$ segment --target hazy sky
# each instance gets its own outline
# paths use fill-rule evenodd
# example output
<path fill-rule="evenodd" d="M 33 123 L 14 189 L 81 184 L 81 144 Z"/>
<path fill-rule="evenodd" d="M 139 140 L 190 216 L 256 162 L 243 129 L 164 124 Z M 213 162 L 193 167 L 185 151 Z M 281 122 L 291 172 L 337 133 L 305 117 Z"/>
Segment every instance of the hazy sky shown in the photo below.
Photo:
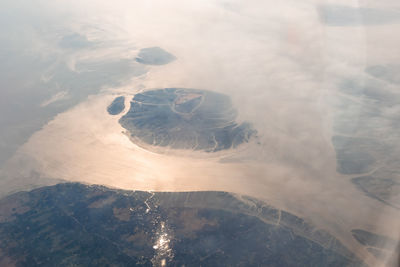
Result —
<path fill-rule="evenodd" d="M 74 180 L 139 190 L 223 190 L 255 196 L 301 216 L 337 235 L 346 245 L 355 246 L 361 255 L 366 255 L 347 234 L 352 228 L 359 227 L 398 238 L 399 210 L 368 197 L 350 181 L 354 177 L 368 175 L 400 181 L 397 163 L 400 158 L 399 135 L 400 101 L 399 86 L 400 45 L 400 2 L 394 0 L 376 1 L 218 1 L 214 0 L 196 1 L 41 1 L 32 2 L 20 1 L 2 1 L 0 12 L 0 58 L 0 128 L 0 161 L 3 193 L 48 183 L 53 179 Z M 213 90 L 230 95 L 239 113 L 239 119 L 251 122 L 259 133 L 259 139 L 236 152 L 215 155 L 193 154 L 154 154 L 135 146 L 122 133 L 117 119 L 106 114 L 106 107 L 117 94 L 130 97 L 139 90 L 164 87 L 183 87 Z M 363 152 L 375 159 L 367 173 L 338 173 L 335 149 L 331 138 L 338 135 L 347 138 L 375 140 L 365 145 Z M 174 55 L 178 60 L 164 66 L 143 66 L 134 60 L 140 48 L 159 46 Z M 346 143 L 346 153 L 357 155 L 350 143 Z"/>

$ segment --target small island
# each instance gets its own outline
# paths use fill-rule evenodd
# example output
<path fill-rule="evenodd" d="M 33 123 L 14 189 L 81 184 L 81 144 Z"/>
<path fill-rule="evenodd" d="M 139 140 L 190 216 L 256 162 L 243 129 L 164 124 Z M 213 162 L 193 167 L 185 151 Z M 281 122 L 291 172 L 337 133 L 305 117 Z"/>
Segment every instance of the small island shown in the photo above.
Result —
<path fill-rule="evenodd" d="M 151 47 L 149 48 L 145 48 L 141 49 L 139 53 L 137 58 L 135 60 L 140 63 L 142 64 L 151 65 L 164 65 L 176 60 L 176 57 L 168 52 L 164 50 L 159 47 Z"/>
<path fill-rule="evenodd" d="M 352 229 L 351 232 L 355 240 L 356 240 L 361 244 L 366 247 L 367 251 L 373 255 L 373 256 L 379 260 L 385 261 L 390 264 L 386 266 L 395 266 L 395 264 L 399 249 L 398 241 L 386 236 L 381 235 L 364 230 L 360 229 Z"/>
<path fill-rule="evenodd" d="M 334 135 L 332 138 L 332 143 L 334 147 L 336 152 L 337 166 L 337 170 L 339 173 L 349 175 L 367 173 L 372 171 L 377 161 L 373 155 L 371 151 L 377 150 L 380 146 L 380 144 L 374 140 L 370 138 L 358 137 L 351 137 L 339 135 Z"/>
<path fill-rule="evenodd" d="M 366 195 L 394 208 L 400 209 L 400 198 L 396 196 L 400 196 L 400 183 L 394 179 L 390 178 L 383 178 L 378 176 L 370 175 L 365 176 L 356 177 L 351 180 L 356 186 L 361 191 Z"/>
<path fill-rule="evenodd" d="M 113 101 L 107 108 L 107 110 L 110 115 L 117 115 L 121 113 L 125 108 L 125 97 L 123 96 L 118 96 L 120 97 L 116 97 Z"/>

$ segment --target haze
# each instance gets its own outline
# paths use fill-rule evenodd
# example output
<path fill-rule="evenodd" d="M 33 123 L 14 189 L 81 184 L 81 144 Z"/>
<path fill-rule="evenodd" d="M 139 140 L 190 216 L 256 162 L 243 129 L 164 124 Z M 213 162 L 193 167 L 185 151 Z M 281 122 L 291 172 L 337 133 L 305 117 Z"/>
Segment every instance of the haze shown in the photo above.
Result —
<path fill-rule="evenodd" d="M 400 137 L 399 132 L 400 105 L 399 80 L 400 45 L 400 4 L 396 1 L 246 1 L 87 1 L 80 3 L 73 1 L 42 1 L 34 3 L 3 1 L 0 13 L 1 48 L 0 79 L 0 137 L 1 195 L 64 181 L 75 181 L 126 189 L 152 191 L 225 191 L 254 197 L 304 218 L 321 229 L 327 230 L 374 267 L 378 262 L 350 235 L 351 229 L 363 229 L 399 240 L 400 235 L 399 186 Z M 136 93 L 151 89 L 168 87 L 206 89 L 229 95 L 238 112 L 238 121 L 249 121 L 257 131 L 257 137 L 235 149 L 212 153 L 185 150 L 151 151 L 132 143 L 117 120 L 129 109 L 129 102 Z M 140 49 L 159 46 L 177 59 L 165 65 L 146 65 L 135 61 Z M 383 201 L 374 188 L 361 184 L 362 191 L 351 179 L 365 176 L 391 180 L 395 184 L 381 190 L 386 192 Z M 117 96 L 125 96 L 125 112 L 114 117 L 107 113 L 107 107 Z M 342 143 L 334 143 L 335 136 L 340 136 Z M 371 161 L 362 160 L 368 154 Z M 357 148 L 352 148 L 356 138 Z"/>

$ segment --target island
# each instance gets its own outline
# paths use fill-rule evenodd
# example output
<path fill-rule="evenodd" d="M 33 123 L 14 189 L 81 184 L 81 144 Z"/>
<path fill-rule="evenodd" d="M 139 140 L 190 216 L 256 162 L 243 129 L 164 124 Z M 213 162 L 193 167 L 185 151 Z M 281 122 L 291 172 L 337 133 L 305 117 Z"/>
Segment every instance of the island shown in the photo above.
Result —
<path fill-rule="evenodd" d="M 123 96 L 119 96 L 118 98 L 117 96 L 107 108 L 108 113 L 111 115 L 117 115 L 121 113 L 125 108 L 125 97 Z"/>
<path fill-rule="evenodd" d="M 200 150 L 208 152 L 214 152 L 234 148 L 243 143 L 247 143 L 251 138 L 256 136 L 256 131 L 249 122 L 236 123 L 237 111 L 233 106 L 230 97 L 220 93 L 204 90 L 181 88 L 167 88 L 147 91 L 136 94 L 131 101 L 129 110 L 119 121 L 122 127 L 126 129 L 128 133 L 135 143 L 167 148 L 180 149 Z"/>
<path fill-rule="evenodd" d="M 168 52 L 164 50 L 159 47 L 148 47 L 150 48 L 145 48 L 141 49 L 138 55 L 135 60 L 140 63 L 142 64 L 151 65 L 164 65 L 176 60 L 176 57 Z"/>

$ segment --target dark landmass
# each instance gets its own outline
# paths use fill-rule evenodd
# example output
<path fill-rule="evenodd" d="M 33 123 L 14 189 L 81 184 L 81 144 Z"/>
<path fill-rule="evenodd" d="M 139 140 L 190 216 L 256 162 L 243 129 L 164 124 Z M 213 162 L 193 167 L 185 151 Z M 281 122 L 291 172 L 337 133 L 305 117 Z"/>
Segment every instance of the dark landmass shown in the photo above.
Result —
<path fill-rule="evenodd" d="M 225 95 L 214 92 L 203 90 L 176 88 L 167 88 L 165 89 L 159 89 L 136 94 L 131 102 L 130 110 L 120 119 L 120 124 L 127 129 L 132 137 L 153 146 L 165 147 L 169 147 L 177 149 L 184 149 L 203 150 L 209 152 L 213 152 L 236 147 L 241 144 L 249 141 L 251 137 L 256 136 L 256 131 L 252 128 L 250 124 L 245 122 L 240 124 L 236 123 L 237 111 L 233 108 L 229 97 Z"/>
<path fill-rule="evenodd" d="M 367 250 L 375 257 L 380 260 L 386 260 L 389 262 L 388 266 L 396 266 L 399 261 L 400 251 L 399 242 L 391 238 L 385 236 L 359 229 L 354 229 L 351 231 L 354 238 L 361 244 L 367 247 Z"/>
<path fill-rule="evenodd" d="M 362 191 L 368 196 L 382 202 L 395 208 L 400 209 L 400 183 L 395 181 L 392 179 L 377 178 L 372 176 L 364 176 L 360 177 L 352 178 L 352 182 Z"/>
<path fill-rule="evenodd" d="M 335 105 L 335 116 L 333 124 L 336 135 L 331 139 L 336 152 L 337 166 L 337 171 L 343 174 L 357 175 L 352 181 L 356 187 L 368 196 L 393 207 L 399 209 L 400 205 L 400 191 L 398 166 L 399 158 L 398 147 L 396 143 L 400 126 L 397 106 L 400 101 L 400 93 L 393 89 L 393 85 L 371 77 L 362 79 L 354 78 L 343 79 L 338 85 L 339 92 Z M 373 72 L 377 76 L 384 77 L 386 72 L 395 73 L 391 68 L 371 68 L 367 71 Z"/>
<path fill-rule="evenodd" d="M 398 118 L 397 106 L 400 101 L 400 93 L 392 88 L 394 86 L 380 79 L 352 77 L 344 79 L 338 83 L 339 93 L 334 100 L 335 112 L 333 125 L 335 133 L 339 135 L 349 135 L 366 137 L 377 140 L 378 145 L 373 150 L 385 151 L 384 154 L 377 157 L 381 160 L 385 157 L 393 146 L 393 142 L 387 142 L 387 139 L 381 138 L 383 133 L 386 136 L 396 136 L 400 128 L 400 124 Z M 379 143 L 387 145 L 383 150 Z M 396 157 L 396 151 L 391 157 Z"/>
<path fill-rule="evenodd" d="M 355 96 L 356 93 L 350 93 L 344 92 L 352 89 L 339 87 L 342 93 L 343 92 L 350 96 L 337 96 L 337 102 L 335 106 L 335 111 L 333 125 L 333 131 L 339 135 L 370 136 L 376 132 L 376 127 L 381 126 L 385 126 L 384 121 L 378 119 L 381 113 L 379 107 L 372 105 L 366 105 L 362 102 L 354 99 L 366 99 L 362 96 Z M 355 97 L 352 99 L 353 95 Z"/>
<path fill-rule="evenodd" d="M 380 148 L 376 141 L 368 138 L 362 138 L 342 136 L 337 135 L 332 137 L 332 142 L 336 151 L 337 167 L 337 171 L 343 174 L 360 174 L 368 172 L 373 170 L 374 162 L 375 164 L 376 160 L 371 154 L 374 149 Z"/>
<path fill-rule="evenodd" d="M 344 79 L 339 85 L 339 89 L 346 94 L 357 97 L 361 98 L 366 104 L 373 104 L 379 106 L 385 106 L 385 107 L 398 104 L 400 100 L 399 94 L 393 93 L 383 87 L 381 82 L 376 82 L 371 79 L 363 82 L 366 84 L 361 84 L 355 80 L 351 79 Z"/>
<path fill-rule="evenodd" d="M 370 66 L 365 69 L 366 73 L 367 73 L 376 78 L 384 80 L 388 82 L 396 84 L 400 84 L 400 65 L 372 65 L 374 66 Z"/>
<path fill-rule="evenodd" d="M 176 58 L 176 57 L 168 52 L 164 50 L 159 47 L 151 47 L 149 48 L 145 48 L 141 49 L 136 60 L 138 62 L 142 64 L 151 65 L 162 65 L 167 64 L 177 59 Z"/>
<path fill-rule="evenodd" d="M 369 8 L 360 8 L 348 6 L 341 5 L 325 4 L 317 6 L 319 7 L 317 8 L 321 22 L 329 26 L 347 26 L 370 25 L 379 25 L 396 22 L 400 22 L 400 12 L 393 10 L 389 10 Z"/>
<path fill-rule="evenodd" d="M 388 237 L 380 235 L 374 233 L 359 229 L 353 229 L 352 232 L 354 238 L 360 243 L 365 246 L 368 246 L 383 249 L 391 249 L 395 247 L 396 247 L 397 243 L 398 242 Z"/>
<path fill-rule="evenodd" d="M 117 115 L 121 113 L 125 108 L 125 97 L 123 96 L 118 96 L 120 97 L 116 97 L 113 101 L 107 108 L 107 110 L 110 115 Z"/>
<path fill-rule="evenodd" d="M 361 262 L 357 261 L 350 252 L 331 236 L 325 234 L 325 244 L 336 244 L 335 247 L 325 247 L 302 234 L 308 229 L 313 229 L 304 220 L 288 213 L 280 211 L 251 198 L 240 200 L 229 193 L 217 192 L 156 193 L 134 191 L 113 190 L 98 186 L 88 186 L 80 184 L 58 184 L 58 185 L 36 189 L 30 192 L 20 192 L 0 200 L 0 265 L 19 266 L 158 266 L 164 261 L 169 266 L 340 266 L 360 266 Z"/>

